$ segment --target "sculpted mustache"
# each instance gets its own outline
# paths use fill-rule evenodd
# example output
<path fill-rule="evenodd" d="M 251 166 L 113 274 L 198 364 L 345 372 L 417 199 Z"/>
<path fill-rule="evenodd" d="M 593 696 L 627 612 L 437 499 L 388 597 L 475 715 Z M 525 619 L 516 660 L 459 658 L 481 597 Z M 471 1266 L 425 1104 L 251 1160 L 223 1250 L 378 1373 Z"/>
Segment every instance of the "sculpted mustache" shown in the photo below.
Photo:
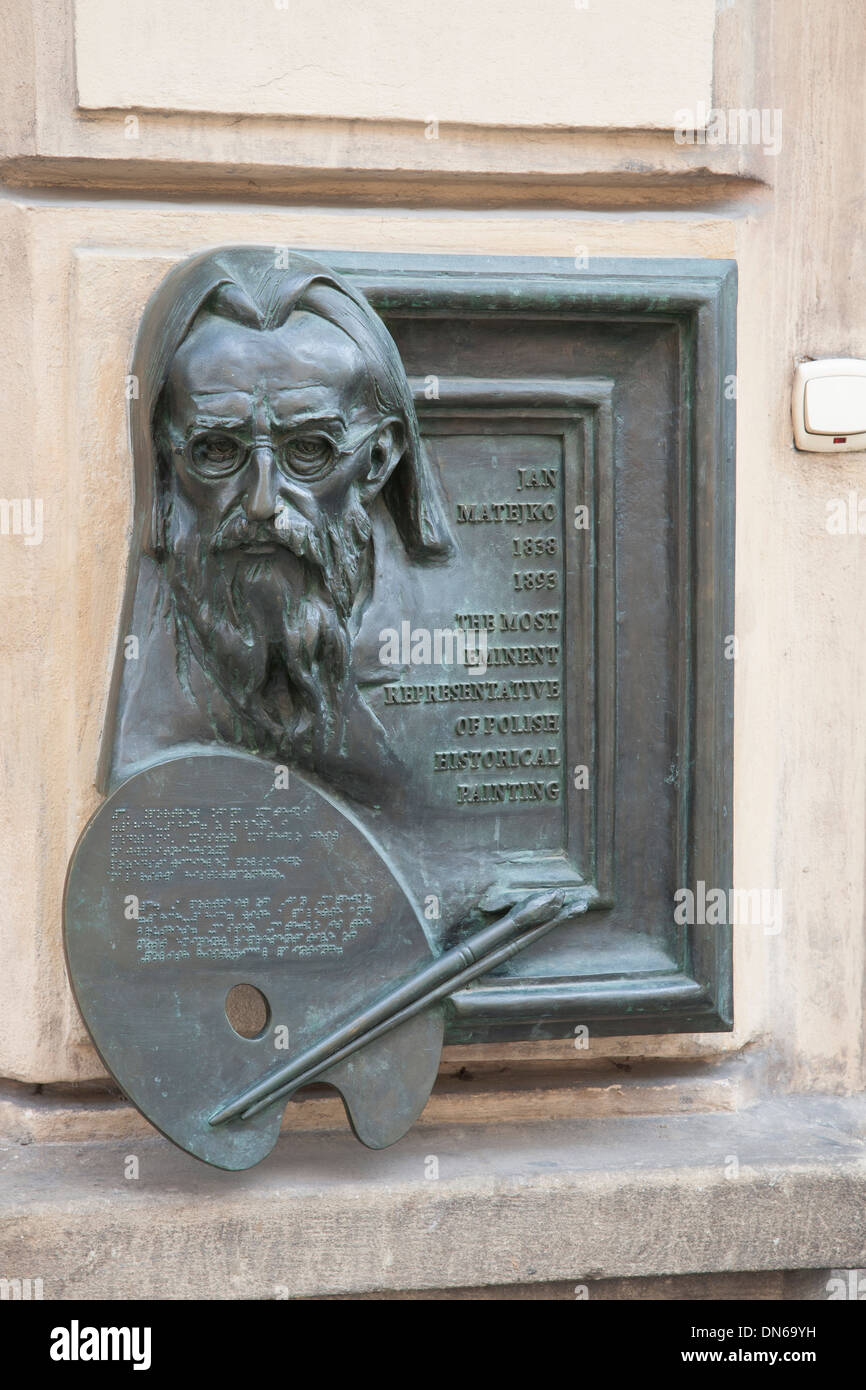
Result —
<path fill-rule="evenodd" d="M 307 558 L 321 564 L 324 559 L 321 543 L 314 527 L 306 518 L 283 511 L 273 523 L 251 523 L 244 513 L 236 513 L 228 517 L 219 527 L 212 540 L 211 550 L 220 551 L 246 545 L 272 544 L 281 546 L 299 558 Z"/>

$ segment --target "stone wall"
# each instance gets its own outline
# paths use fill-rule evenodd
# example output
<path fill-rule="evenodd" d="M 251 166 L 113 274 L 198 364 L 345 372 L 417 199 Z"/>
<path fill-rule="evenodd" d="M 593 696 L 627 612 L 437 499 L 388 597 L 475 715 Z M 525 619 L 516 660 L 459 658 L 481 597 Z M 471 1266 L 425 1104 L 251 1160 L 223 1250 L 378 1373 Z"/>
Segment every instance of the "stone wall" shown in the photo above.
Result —
<path fill-rule="evenodd" d="M 60 906 L 68 855 L 99 798 L 94 783 L 131 526 L 131 464 L 126 432 L 125 380 L 137 321 L 149 293 L 175 261 L 204 246 L 245 241 L 302 248 L 523 254 L 733 257 L 740 263 L 734 884 L 783 890 L 784 924 L 778 935 L 747 927 L 735 931 L 735 1032 L 596 1040 L 578 1059 L 568 1042 L 449 1048 L 429 1123 L 526 1124 L 561 1116 L 735 1111 L 789 1092 L 854 1097 L 864 1089 L 864 731 L 866 563 L 862 538 L 827 533 L 827 502 L 861 488 L 863 457 L 799 455 L 791 444 L 790 387 L 794 362 L 808 356 L 866 356 L 865 176 L 860 137 L 866 115 L 866 37 L 859 0 L 587 0 L 543 0 L 542 6 L 297 3 L 293 16 L 276 0 L 240 10 L 226 0 L 41 0 L 7 0 L 0 21 L 3 51 L 0 271 L 5 318 L 0 369 L 6 392 L 0 495 L 42 501 L 43 537 L 0 536 L 7 693 L 2 705 L 0 1004 L 0 1114 L 9 1138 L 122 1139 L 142 1132 L 131 1110 L 94 1090 L 106 1078 L 69 995 L 63 960 Z M 768 112 L 763 142 L 677 143 L 673 127 L 687 108 L 699 123 L 710 107 Z M 311 1095 L 290 1123 L 315 1130 L 342 1123 L 331 1103 Z M 863 1258 L 828 1241 L 801 1256 L 817 1270 Z M 782 1268 L 733 1253 L 724 1269 Z M 687 1272 L 662 1255 L 644 1275 Z M 633 1273 L 612 1261 L 604 1276 Z M 500 1282 L 488 1267 L 474 1282 Z"/>

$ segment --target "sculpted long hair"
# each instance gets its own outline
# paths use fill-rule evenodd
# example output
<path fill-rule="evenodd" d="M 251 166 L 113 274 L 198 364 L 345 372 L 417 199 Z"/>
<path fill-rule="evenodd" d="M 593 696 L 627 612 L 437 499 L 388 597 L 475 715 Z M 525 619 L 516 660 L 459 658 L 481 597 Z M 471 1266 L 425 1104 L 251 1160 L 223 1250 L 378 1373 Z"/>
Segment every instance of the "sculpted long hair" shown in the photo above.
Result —
<path fill-rule="evenodd" d="M 141 549 L 158 556 L 162 541 L 159 508 L 160 463 L 155 451 L 155 416 L 174 355 L 200 312 L 206 308 L 242 324 L 266 330 L 280 327 L 296 308 L 315 314 L 343 330 L 360 348 L 383 409 L 400 417 L 405 427 L 406 448 L 381 493 L 408 556 L 416 562 L 427 563 L 446 560 L 452 549 L 437 482 L 423 453 L 413 399 L 398 350 L 387 328 L 366 299 L 343 277 L 308 256 L 269 247 L 241 246 L 203 253 L 180 264 L 166 277 L 144 311 L 135 348 L 131 374 L 138 387 L 138 397 L 130 400 L 130 432 L 135 471 L 136 512 L 142 519 Z"/>
<path fill-rule="evenodd" d="M 365 297 L 343 277 L 311 257 L 269 246 L 236 246 L 200 253 L 178 264 L 162 282 L 146 305 L 135 344 L 130 374 L 129 427 L 135 479 L 134 525 L 126 592 L 99 775 L 100 786 L 108 784 L 123 660 L 123 636 L 129 629 L 142 555 L 149 554 L 160 561 L 165 553 L 165 458 L 160 457 L 157 425 L 162 395 L 174 356 L 201 311 L 208 310 L 248 326 L 266 330 L 280 327 L 296 308 L 320 316 L 346 333 L 361 351 L 383 411 L 403 420 L 406 447 L 380 495 L 408 557 L 418 564 L 444 562 L 453 550 L 437 480 L 423 452 L 411 390 L 396 346 L 388 330 Z"/>

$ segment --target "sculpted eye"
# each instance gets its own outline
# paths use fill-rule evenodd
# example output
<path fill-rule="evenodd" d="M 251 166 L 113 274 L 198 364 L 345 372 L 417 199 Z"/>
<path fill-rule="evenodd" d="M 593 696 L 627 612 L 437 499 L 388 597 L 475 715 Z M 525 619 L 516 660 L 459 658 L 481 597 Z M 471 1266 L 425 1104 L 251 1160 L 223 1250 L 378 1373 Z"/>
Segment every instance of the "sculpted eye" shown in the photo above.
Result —
<path fill-rule="evenodd" d="M 285 446 L 285 454 L 288 465 L 292 471 L 306 477 L 326 471 L 334 463 L 335 451 L 332 441 L 325 435 L 311 434 L 296 437 L 288 441 Z"/>
<path fill-rule="evenodd" d="M 230 435 L 217 432 L 209 432 L 199 436 L 192 441 L 191 454 L 194 465 L 203 473 L 213 476 L 221 476 L 235 470 L 241 463 L 245 452 L 243 446 Z"/>

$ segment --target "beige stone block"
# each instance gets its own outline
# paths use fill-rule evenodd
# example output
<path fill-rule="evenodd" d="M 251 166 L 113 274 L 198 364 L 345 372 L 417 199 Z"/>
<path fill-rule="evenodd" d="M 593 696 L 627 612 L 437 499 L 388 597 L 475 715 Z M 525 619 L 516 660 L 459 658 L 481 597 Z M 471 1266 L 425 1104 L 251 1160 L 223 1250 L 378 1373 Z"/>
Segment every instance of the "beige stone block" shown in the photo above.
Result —
<path fill-rule="evenodd" d="M 182 7 L 170 0 L 76 0 L 75 55 L 78 102 L 82 108 L 226 113 L 520 126 L 673 128 L 677 108 L 711 105 L 715 0 L 605 0 L 605 4 L 542 0 L 532 6 L 502 5 L 501 0 L 441 0 L 433 6 L 425 0 L 368 0 L 362 6 L 343 0 L 324 6 L 316 0 L 273 0 L 245 8 L 242 17 L 231 0 L 188 0 Z"/>
<path fill-rule="evenodd" d="M 0 348 L 10 368 L 8 475 L 3 484 L 6 495 L 38 495 L 46 503 L 43 545 L 26 548 L 9 536 L 0 545 L 14 686 L 1 714 L 8 721 L 6 827 L 2 848 L 9 907 L 0 946 L 0 1074 L 35 1082 L 84 1080 L 105 1075 L 77 1015 L 66 980 L 61 937 L 61 899 L 67 864 L 80 831 L 99 802 L 94 784 L 118 623 L 132 516 L 131 465 L 126 428 L 125 379 L 139 316 L 150 292 L 179 258 L 209 244 L 250 241 L 303 247 L 570 255 L 578 245 L 592 254 L 732 254 L 736 246 L 731 223 L 722 218 L 594 220 L 566 214 L 544 216 L 290 210 L 156 208 L 5 203 L 6 301 L 14 304 L 10 332 Z M 647 1055 L 711 1055 L 737 1047 L 753 1035 L 762 1011 L 754 971 L 748 964 L 737 1033 L 700 1039 L 650 1039 L 640 1047 Z M 568 1041 L 549 1045 L 551 1056 L 568 1057 Z M 751 961 L 754 943 L 745 941 L 743 960 Z"/>
<path fill-rule="evenodd" d="M 734 1034 L 592 1040 L 592 1057 L 708 1058 L 747 1047 L 769 1051 L 780 1084 L 849 1091 L 861 1085 L 864 848 L 861 831 L 866 793 L 866 757 L 860 747 L 866 652 L 854 639 L 866 600 L 866 556 L 855 538 L 830 538 L 824 525 L 828 489 L 858 487 L 858 457 L 849 455 L 829 474 L 791 451 L 787 396 L 795 330 L 783 349 L 768 350 L 766 291 L 771 218 L 755 209 L 739 215 L 592 215 L 563 212 L 487 212 L 59 204 L 24 200 L 3 204 L 3 287 L 10 327 L 0 346 L 0 376 L 9 386 L 3 496 L 41 496 L 46 504 L 44 544 L 26 549 L 14 536 L 1 541 L 9 695 L 3 703 L 5 774 L 3 860 L 5 913 L 0 943 L 0 1074 L 35 1082 L 86 1080 L 104 1075 L 70 1000 L 61 950 L 60 902 L 68 857 L 97 799 L 94 783 L 131 523 L 131 465 L 126 435 L 124 381 L 139 315 L 150 292 L 177 259 L 211 244 L 249 241 L 310 248 L 570 256 L 580 247 L 588 254 L 736 256 L 740 263 L 739 465 L 735 775 L 735 881 L 739 887 L 782 887 L 785 925 L 777 937 L 749 927 L 735 930 L 736 1028 Z M 461 1064 L 573 1057 L 568 1042 L 449 1049 L 448 1058 Z M 845 307 L 853 325 L 861 295 L 851 278 Z M 855 352 L 866 347 L 842 325 Z"/>
<path fill-rule="evenodd" d="M 573 0 L 546 0 L 557 23 L 540 24 L 531 8 L 456 4 L 426 7 L 410 36 L 411 7 L 393 6 L 395 33 L 408 49 L 397 80 L 383 80 L 379 61 L 372 77 L 351 76 L 353 26 L 366 25 L 375 39 L 378 9 L 368 6 L 297 7 L 312 25 L 303 43 L 297 39 L 292 10 L 280 11 L 268 0 L 247 8 L 241 23 L 227 0 L 173 7 L 165 24 L 150 23 L 158 0 L 128 5 L 85 6 L 78 14 L 78 42 L 74 0 L 8 0 L 0 9 L 0 44 L 9 78 L 0 86 L 0 172 L 14 184 L 163 191 L 347 203 L 508 206 L 542 200 L 545 206 L 673 206 L 696 200 L 718 204 L 772 180 L 775 162 L 753 146 L 676 144 L 672 128 L 676 110 L 712 96 L 717 105 L 752 106 L 753 0 L 742 0 L 713 17 L 711 0 L 607 0 L 578 10 Z M 407 81 L 404 69 L 423 60 L 430 84 L 444 84 L 451 104 L 428 108 L 423 83 Z M 308 82 L 307 106 L 322 114 L 303 114 L 268 76 L 273 60 L 292 88 Z M 464 30 L 489 11 L 494 15 L 491 45 L 471 45 Z M 336 66 L 315 61 L 316 26 L 327 23 Z M 433 62 L 438 46 L 457 44 L 454 61 Z M 356 99 L 371 113 L 362 119 L 339 113 Z M 549 56 L 547 68 L 525 58 L 534 44 Z M 247 82 L 247 106 L 231 93 L 231 82 Z M 325 82 L 336 82 L 334 102 L 321 99 Z M 275 42 L 256 42 L 255 34 L 274 30 Z M 97 105 L 82 104 L 81 81 Z M 228 81 L 213 76 L 220 64 L 228 68 Z M 576 48 L 561 35 L 580 35 Z M 462 28 L 447 23 L 457 10 Z"/>

